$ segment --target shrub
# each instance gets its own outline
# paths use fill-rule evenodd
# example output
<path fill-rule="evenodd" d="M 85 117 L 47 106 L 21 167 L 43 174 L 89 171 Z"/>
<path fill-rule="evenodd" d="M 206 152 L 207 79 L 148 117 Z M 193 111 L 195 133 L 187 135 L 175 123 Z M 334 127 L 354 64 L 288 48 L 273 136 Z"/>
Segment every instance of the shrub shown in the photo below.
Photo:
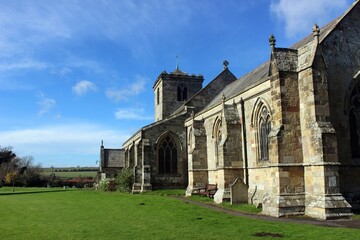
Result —
<path fill-rule="evenodd" d="M 103 191 L 107 191 L 108 190 L 109 182 L 110 184 L 110 179 L 106 178 L 104 179 L 102 179 L 99 183 L 99 189 Z"/>
<path fill-rule="evenodd" d="M 112 180 L 110 180 L 108 186 L 107 191 L 112 191 L 110 192 L 116 191 L 117 187 L 117 185 L 116 181 Z"/>
<path fill-rule="evenodd" d="M 119 190 L 123 192 L 131 192 L 134 181 L 134 174 L 133 169 L 129 168 L 125 169 L 123 169 L 117 178 L 117 185 Z"/>

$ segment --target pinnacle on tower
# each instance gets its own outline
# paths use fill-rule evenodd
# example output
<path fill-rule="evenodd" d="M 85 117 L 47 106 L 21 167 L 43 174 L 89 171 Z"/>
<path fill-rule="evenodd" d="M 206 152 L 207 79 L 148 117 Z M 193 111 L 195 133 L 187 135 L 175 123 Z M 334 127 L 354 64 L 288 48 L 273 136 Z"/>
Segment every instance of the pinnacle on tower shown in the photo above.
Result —
<path fill-rule="evenodd" d="M 269 41 L 272 52 L 275 50 L 276 40 L 276 39 L 272 33 L 269 39 Z"/>

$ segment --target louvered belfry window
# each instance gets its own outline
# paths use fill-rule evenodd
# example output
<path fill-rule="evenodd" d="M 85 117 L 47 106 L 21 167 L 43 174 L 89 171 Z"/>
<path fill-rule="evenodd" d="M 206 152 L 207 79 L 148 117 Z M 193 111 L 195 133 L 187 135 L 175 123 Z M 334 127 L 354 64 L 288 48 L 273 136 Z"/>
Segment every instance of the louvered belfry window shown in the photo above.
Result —
<path fill-rule="evenodd" d="M 177 101 L 183 101 L 187 100 L 187 89 L 186 85 L 182 84 L 180 84 L 177 89 Z"/>

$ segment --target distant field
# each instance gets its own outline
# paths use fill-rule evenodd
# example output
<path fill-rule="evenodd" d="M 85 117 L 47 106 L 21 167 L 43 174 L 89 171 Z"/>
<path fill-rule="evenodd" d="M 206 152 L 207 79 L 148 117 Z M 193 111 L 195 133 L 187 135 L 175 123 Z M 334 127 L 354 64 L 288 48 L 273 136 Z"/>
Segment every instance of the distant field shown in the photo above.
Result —
<path fill-rule="evenodd" d="M 96 171 L 80 171 L 78 172 L 54 172 L 55 176 L 63 178 L 67 178 L 84 177 L 95 177 L 97 173 Z M 49 175 L 53 172 L 49 171 L 51 172 L 45 172 L 42 174 L 46 175 Z"/>
<path fill-rule="evenodd" d="M 97 174 L 98 169 L 93 167 L 89 168 L 53 168 L 55 169 L 49 168 L 43 168 L 43 175 L 48 176 L 53 173 L 54 173 L 56 177 L 65 178 L 87 177 L 95 177 Z"/>
<path fill-rule="evenodd" d="M 135 195 L 116 192 L 102 192 L 91 190 L 61 190 L 56 188 L 51 192 L 44 192 L 33 189 L 29 193 L 0 194 L 0 225 L 1 239 L 11 240 L 16 239 L 103 239 L 277 239 L 270 236 L 260 237 L 254 235 L 264 233 L 271 234 L 283 237 L 279 239 L 360 239 L 360 229 L 330 228 L 310 225 L 259 220 L 229 215 L 204 208 L 167 196 L 162 191 L 158 196 L 156 191 L 150 194 L 139 194 Z M 9 192 L 7 188 L 0 188 L 0 193 L 4 191 Z"/>

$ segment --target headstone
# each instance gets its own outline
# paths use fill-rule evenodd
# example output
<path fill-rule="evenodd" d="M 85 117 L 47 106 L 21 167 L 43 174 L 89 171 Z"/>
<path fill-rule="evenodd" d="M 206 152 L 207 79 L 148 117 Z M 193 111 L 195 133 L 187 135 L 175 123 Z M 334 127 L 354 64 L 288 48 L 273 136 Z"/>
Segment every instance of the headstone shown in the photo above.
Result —
<path fill-rule="evenodd" d="M 240 203 L 248 203 L 248 188 L 246 184 L 244 183 L 242 179 L 238 178 L 230 185 L 230 202 L 231 204 Z"/>

